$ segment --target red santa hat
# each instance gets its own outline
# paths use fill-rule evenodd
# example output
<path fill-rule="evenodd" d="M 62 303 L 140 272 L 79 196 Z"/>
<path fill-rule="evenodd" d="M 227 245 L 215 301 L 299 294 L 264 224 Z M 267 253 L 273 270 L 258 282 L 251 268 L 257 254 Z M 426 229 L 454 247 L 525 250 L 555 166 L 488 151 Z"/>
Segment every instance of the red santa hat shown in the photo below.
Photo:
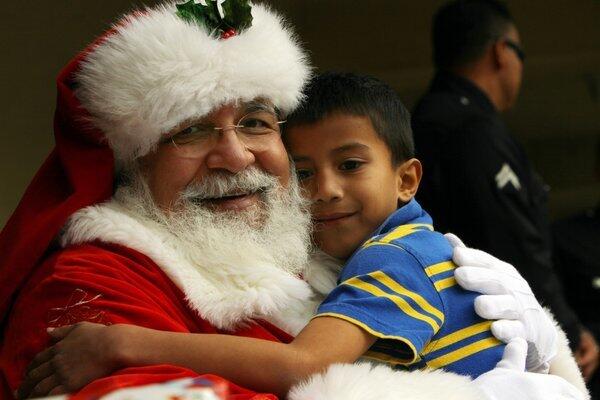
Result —
<path fill-rule="evenodd" d="M 219 106 L 234 101 L 248 101 L 258 97 L 266 98 L 284 112 L 293 109 L 301 99 L 301 90 L 309 71 L 304 54 L 296 44 L 290 32 L 282 26 L 280 18 L 261 6 L 252 6 L 252 25 L 242 32 L 223 40 L 220 33 L 200 23 L 183 21 L 172 3 L 127 17 L 115 28 L 116 34 L 110 36 L 88 56 L 81 66 L 76 78 L 79 88 L 76 93 L 82 104 L 92 114 L 94 124 L 104 132 L 118 162 L 125 161 L 146 153 L 157 144 L 163 134 L 184 121 L 202 116 Z"/>
<path fill-rule="evenodd" d="M 12 298 L 50 247 L 68 217 L 81 208 L 107 200 L 112 195 L 115 168 L 151 151 L 165 133 L 184 121 L 205 115 L 222 105 L 235 101 L 247 101 L 259 97 L 269 100 L 284 113 L 293 110 L 302 98 L 302 89 L 310 74 L 307 58 L 297 43 L 295 37 L 278 16 L 263 6 L 249 5 L 242 1 L 224 3 L 220 0 L 190 0 L 183 4 L 168 3 L 125 16 L 109 31 L 70 62 L 58 76 L 58 96 L 54 127 L 56 146 L 29 186 L 19 205 L 0 235 L 0 316 L 4 320 Z M 231 11 L 232 4 L 239 9 Z"/>

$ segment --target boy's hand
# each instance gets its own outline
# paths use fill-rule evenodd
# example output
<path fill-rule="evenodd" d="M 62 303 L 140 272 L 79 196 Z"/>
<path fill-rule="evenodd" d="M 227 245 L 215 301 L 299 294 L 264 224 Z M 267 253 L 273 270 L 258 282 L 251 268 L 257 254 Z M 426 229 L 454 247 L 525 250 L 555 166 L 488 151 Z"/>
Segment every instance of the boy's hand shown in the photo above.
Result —
<path fill-rule="evenodd" d="M 475 310 L 479 316 L 486 319 L 497 320 L 492 325 L 492 333 L 500 340 L 508 342 L 517 337 L 525 339 L 529 345 L 526 367 L 528 371 L 539 372 L 548 372 L 550 362 L 557 352 L 557 332 L 553 322 L 538 302 L 528 284 L 513 266 L 498 259 L 482 251 L 468 248 L 455 235 L 445 234 L 454 248 L 453 261 L 460 267 L 455 270 L 455 277 L 460 286 L 465 289 L 478 292 L 483 294 L 475 299 Z"/>
<path fill-rule="evenodd" d="M 586 394 L 581 392 L 561 377 L 550 375 L 524 372 L 527 355 L 527 344 L 522 338 L 516 338 L 507 345 L 502 359 L 494 369 L 478 377 L 474 382 L 485 395 L 485 400 L 529 400 L 533 399 L 558 400 L 583 400 L 589 398 Z"/>
<path fill-rule="evenodd" d="M 118 329 L 119 325 L 109 327 L 104 325 L 86 322 L 81 322 L 74 325 L 65 326 L 58 328 L 49 328 L 48 332 L 55 344 L 37 355 L 29 365 L 24 379 L 16 396 L 21 399 L 74 392 L 94 380 L 108 375 L 119 367 L 116 355 L 116 343 L 113 339 L 113 335 L 109 334 L 111 329 Z"/>

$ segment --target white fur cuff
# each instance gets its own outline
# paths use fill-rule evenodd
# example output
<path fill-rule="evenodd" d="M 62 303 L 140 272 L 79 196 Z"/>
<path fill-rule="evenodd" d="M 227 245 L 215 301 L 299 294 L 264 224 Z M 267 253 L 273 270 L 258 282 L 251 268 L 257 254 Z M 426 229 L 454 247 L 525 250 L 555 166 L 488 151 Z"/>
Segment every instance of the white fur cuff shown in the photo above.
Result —
<path fill-rule="evenodd" d="M 376 366 L 366 363 L 357 364 L 338 364 L 330 366 L 325 373 L 312 376 L 309 380 L 292 388 L 288 398 L 292 400 L 437 400 L 479 400 L 484 396 L 472 383 L 470 378 L 439 370 L 406 372 L 402 371 L 395 371 L 383 365 Z"/>

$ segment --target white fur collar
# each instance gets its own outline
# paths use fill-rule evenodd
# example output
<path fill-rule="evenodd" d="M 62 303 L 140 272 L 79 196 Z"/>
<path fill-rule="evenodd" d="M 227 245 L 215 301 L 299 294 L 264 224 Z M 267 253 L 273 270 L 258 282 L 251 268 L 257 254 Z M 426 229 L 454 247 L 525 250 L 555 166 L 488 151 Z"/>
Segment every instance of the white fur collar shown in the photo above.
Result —
<path fill-rule="evenodd" d="M 219 329 L 233 330 L 253 318 L 263 318 L 273 323 L 281 329 L 293 335 L 297 334 L 306 324 L 325 295 L 334 287 L 339 267 L 331 261 L 324 264 L 314 259 L 303 273 L 307 282 L 267 263 L 248 260 L 234 260 L 236 268 L 195 268 L 170 245 L 167 235 L 151 224 L 133 217 L 116 201 L 112 200 L 104 204 L 87 207 L 72 215 L 65 227 L 61 240 L 62 247 L 98 240 L 122 245 L 140 252 L 152 259 L 183 292 L 190 307 Z M 309 284 L 314 284 L 315 293 Z"/>

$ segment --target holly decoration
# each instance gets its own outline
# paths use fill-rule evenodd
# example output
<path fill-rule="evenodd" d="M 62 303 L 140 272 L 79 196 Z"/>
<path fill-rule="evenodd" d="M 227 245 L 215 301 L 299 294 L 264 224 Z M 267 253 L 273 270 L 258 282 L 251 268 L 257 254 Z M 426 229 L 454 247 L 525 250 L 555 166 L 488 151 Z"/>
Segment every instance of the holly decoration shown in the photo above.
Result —
<path fill-rule="evenodd" d="M 181 18 L 189 22 L 195 23 L 206 28 L 214 36 L 222 39 L 226 39 L 240 33 L 251 26 L 252 22 L 251 7 L 248 0 L 189 0 L 181 4 L 176 4 L 177 10 L 176 14 Z"/>

